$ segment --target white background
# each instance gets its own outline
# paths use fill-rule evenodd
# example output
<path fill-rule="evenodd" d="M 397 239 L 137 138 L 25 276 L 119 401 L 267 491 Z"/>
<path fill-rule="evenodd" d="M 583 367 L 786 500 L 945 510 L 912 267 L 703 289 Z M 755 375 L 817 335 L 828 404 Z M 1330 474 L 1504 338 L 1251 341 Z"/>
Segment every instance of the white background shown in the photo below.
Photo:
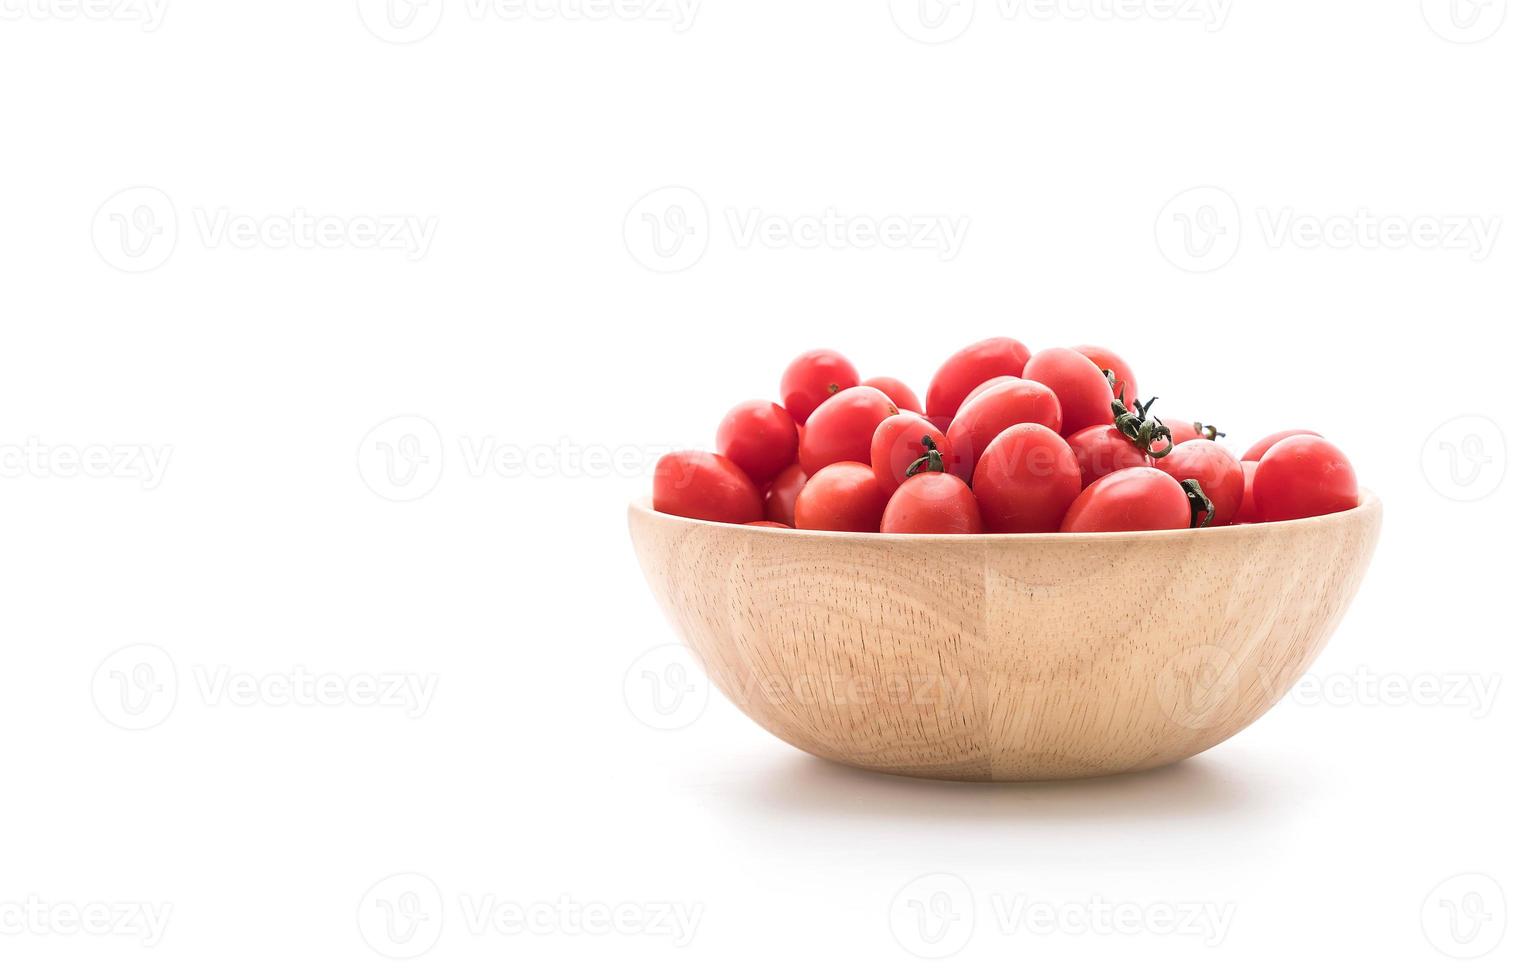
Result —
<path fill-rule="evenodd" d="M 1509 977 L 1516 953 L 1503 902 L 1516 897 L 1511 811 L 1510 483 L 1506 474 L 1516 246 L 1499 222 L 1516 209 L 1509 97 L 1516 88 L 1516 26 L 1503 1 L 1194 4 L 766 3 L 639 8 L 541 0 L 536 5 L 308 3 L 0 1 L 2 333 L 0 415 L 6 801 L 0 812 L 0 972 L 16 977 L 364 976 L 917 974 L 1274 976 L 1343 969 L 1379 975 Z M 1342 446 L 1386 504 L 1385 535 L 1358 601 L 1302 686 L 1256 726 L 1196 760 L 1150 774 L 1073 784 L 962 786 L 877 777 L 814 761 L 768 736 L 689 674 L 683 690 L 650 688 L 688 661 L 646 590 L 626 539 L 624 511 L 666 446 L 706 446 L 729 404 L 775 391 L 791 355 L 824 344 L 919 388 L 952 349 L 999 332 L 1037 346 L 1102 342 L 1132 361 L 1145 393 L 1222 426 L 1236 451 L 1276 427 L 1316 427 Z M 898 218 L 968 229 L 957 249 L 868 244 Z M 1165 927 L 1193 910 L 1226 919 L 1225 929 Z M 851 220 L 849 234 L 811 236 L 829 211 Z"/>

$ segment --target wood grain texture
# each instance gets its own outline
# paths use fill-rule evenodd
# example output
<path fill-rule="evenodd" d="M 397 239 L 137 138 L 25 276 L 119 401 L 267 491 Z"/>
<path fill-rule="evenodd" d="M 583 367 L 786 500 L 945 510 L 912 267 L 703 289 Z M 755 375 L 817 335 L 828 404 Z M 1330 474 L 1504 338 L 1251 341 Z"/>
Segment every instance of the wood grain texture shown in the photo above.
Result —
<path fill-rule="evenodd" d="M 1298 521 L 1201 530 L 1111 534 L 930 536 L 876 535 L 752 528 L 660 515 L 641 502 L 630 506 L 630 531 L 645 575 L 658 600 L 716 686 L 752 719 L 787 743 L 826 759 L 894 774 L 957 780 L 1029 780 L 1085 777 L 1154 768 L 1203 752 L 1253 723 L 1292 687 L 1318 654 L 1356 593 L 1377 542 L 1383 507 L 1367 493 L 1353 511 Z"/>

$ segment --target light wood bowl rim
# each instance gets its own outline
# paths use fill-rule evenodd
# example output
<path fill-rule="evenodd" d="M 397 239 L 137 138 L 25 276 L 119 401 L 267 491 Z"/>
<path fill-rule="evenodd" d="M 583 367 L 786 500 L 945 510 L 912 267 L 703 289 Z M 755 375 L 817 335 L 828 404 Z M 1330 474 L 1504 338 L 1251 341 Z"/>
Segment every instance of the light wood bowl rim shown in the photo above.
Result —
<path fill-rule="evenodd" d="M 641 513 L 670 523 L 713 527 L 758 534 L 777 534 L 795 538 L 852 539 L 860 542 L 919 541 L 961 541 L 966 544 L 990 541 L 1036 544 L 1050 542 L 1066 543 L 1156 539 L 1185 535 L 1202 534 L 1213 538 L 1222 535 L 1267 535 L 1310 526 L 1359 519 L 1383 511 L 1380 498 L 1367 489 L 1360 488 L 1359 504 L 1355 507 L 1330 514 L 1284 521 L 1228 525 L 1223 527 L 1133 531 L 1068 533 L 1062 532 L 956 534 L 919 534 L 840 531 L 762 527 L 696 519 L 654 511 L 648 495 L 630 502 L 629 512 Z"/>

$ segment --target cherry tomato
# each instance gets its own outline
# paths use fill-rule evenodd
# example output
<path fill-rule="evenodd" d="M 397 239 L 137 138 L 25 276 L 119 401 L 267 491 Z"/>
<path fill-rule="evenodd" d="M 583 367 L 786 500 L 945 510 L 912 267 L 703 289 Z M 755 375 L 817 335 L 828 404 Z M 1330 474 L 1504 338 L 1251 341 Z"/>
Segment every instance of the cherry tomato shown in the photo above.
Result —
<path fill-rule="evenodd" d="M 1320 434 L 1311 430 L 1297 429 L 1291 429 L 1274 433 L 1261 439 L 1248 449 L 1242 456 L 1242 461 L 1260 461 L 1267 451 L 1280 441 L 1295 435 L 1308 435 L 1320 437 Z"/>
<path fill-rule="evenodd" d="M 877 427 L 871 441 L 870 462 L 878 478 L 880 487 L 887 493 L 892 493 L 906 478 L 906 472 L 915 462 L 928 454 L 928 449 L 923 442 L 924 437 L 931 440 L 946 467 L 953 472 L 956 458 L 949 439 L 935 426 L 918 415 L 899 414 L 885 418 Z"/>
<path fill-rule="evenodd" d="M 801 529 L 867 532 L 877 532 L 889 497 L 880 487 L 871 467 L 860 462 L 844 461 L 831 464 L 811 476 L 799 493 L 795 506 L 796 527 Z"/>
<path fill-rule="evenodd" d="M 958 457 L 957 466 L 950 466 L 950 471 L 965 477 L 972 474 L 981 455 L 998 435 L 1013 425 L 1030 422 L 1058 431 L 1062 418 L 1058 397 L 1047 386 L 1037 382 L 1013 378 L 996 385 L 963 404 L 947 431 L 947 437 Z"/>
<path fill-rule="evenodd" d="M 1022 374 L 1023 378 L 1044 384 L 1056 394 L 1062 413 L 1060 433 L 1068 435 L 1093 425 L 1110 424 L 1113 420 L 1112 403 L 1115 399 L 1111 386 L 1099 368 L 1085 355 L 1067 348 L 1051 348 L 1038 352 L 1029 359 Z"/>
<path fill-rule="evenodd" d="M 769 486 L 764 495 L 764 517 L 768 520 L 793 526 L 795 499 L 806 481 L 806 473 L 796 462 L 780 473 Z"/>
<path fill-rule="evenodd" d="M 1062 519 L 1060 531 L 1075 533 L 1180 529 L 1191 527 L 1191 506 L 1184 488 L 1168 474 L 1154 467 L 1142 468 L 1133 467 L 1119 470 L 1097 479 L 1081 492 Z"/>
<path fill-rule="evenodd" d="M 656 464 L 653 483 L 653 507 L 658 512 L 702 520 L 739 524 L 762 519 L 763 507 L 757 488 L 743 470 L 727 457 L 703 451 L 681 451 L 663 455 Z"/>
<path fill-rule="evenodd" d="M 1031 351 L 1019 341 L 1002 337 L 984 340 L 971 345 L 950 356 L 933 377 L 926 393 L 926 415 L 941 427 L 947 425 L 958 411 L 966 396 L 983 381 L 1001 375 L 1020 377 Z"/>
<path fill-rule="evenodd" d="M 766 520 L 747 522 L 745 526 L 778 528 L 791 529 L 790 525 L 778 522 Z"/>
<path fill-rule="evenodd" d="M 1098 478 L 1120 469 L 1151 466 L 1151 458 L 1141 449 L 1112 425 L 1096 425 L 1080 430 L 1068 437 L 1067 441 L 1079 463 L 1082 485 L 1087 486 Z"/>
<path fill-rule="evenodd" d="M 1259 462 L 1251 460 L 1240 461 L 1244 476 L 1244 489 L 1241 503 L 1233 519 L 1232 524 L 1254 523 L 1258 520 L 1254 502 L 1253 489 L 1254 477 Z"/>
<path fill-rule="evenodd" d="M 1357 507 L 1359 496 L 1356 474 L 1344 453 L 1322 438 L 1312 435 L 1296 435 L 1280 440 L 1265 452 L 1254 474 L 1254 504 L 1259 522 L 1283 521 L 1333 513 Z"/>
<path fill-rule="evenodd" d="M 1117 382 L 1114 390 L 1120 393 L 1120 400 L 1130 409 L 1138 399 L 1138 388 L 1135 375 L 1125 361 L 1109 349 L 1093 345 L 1077 345 L 1071 348 L 1093 361 L 1102 372 L 1109 371 L 1116 376 Z"/>
<path fill-rule="evenodd" d="M 882 517 L 880 531 L 887 533 L 943 534 L 983 533 L 983 523 L 976 498 L 968 485 L 956 476 L 945 472 L 925 472 L 913 476 L 898 487 L 890 498 Z"/>
<path fill-rule="evenodd" d="M 882 376 L 869 379 L 862 382 L 863 386 L 872 387 L 884 392 L 900 410 L 913 412 L 917 414 L 922 414 L 922 406 L 920 401 L 913 391 L 901 381 L 892 377 Z"/>
<path fill-rule="evenodd" d="M 880 423 L 889 417 L 898 414 L 898 409 L 882 391 L 866 387 L 853 387 L 840 392 L 823 402 L 806 424 L 799 443 L 799 462 L 807 474 L 813 476 L 826 465 L 842 461 L 870 462 L 872 438 Z"/>
<path fill-rule="evenodd" d="M 1223 526 L 1233 522 L 1241 505 L 1245 487 L 1245 479 L 1242 466 L 1227 449 L 1212 440 L 1201 438 L 1177 445 L 1172 452 L 1156 460 L 1154 465 L 1168 474 L 1176 481 L 1195 479 L 1216 510 L 1208 526 Z"/>
<path fill-rule="evenodd" d="M 979 395 L 1004 382 L 1019 379 L 1009 375 L 998 375 L 982 382 L 977 386 L 965 397 L 958 410 L 958 414 L 962 413 L 966 405 Z"/>
<path fill-rule="evenodd" d="M 981 455 L 974 470 L 972 487 L 986 528 L 992 532 L 1045 532 L 1057 530 L 1065 512 L 1081 491 L 1078 462 L 1069 446 L 1052 428 L 1036 423 L 1020 423 L 1009 427 L 995 437 Z"/>
<path fill-rule="evenodd" d="M 719 425 L 716 440 L 717 452 L 729 458 L 745 471 L 757 486 L 765 486 L 783 469 L 796 461 L 798 448 L 798 430 L 790 414 L 779 405 L 760 399 L 742 402 L 728 412 Z"/>
<path fill-rule="evenodd" d="M 856 369 L 842 354 L 832 350 L 818 349 L 799 355 L 786 369 L 781 379 L 780 390 L 784 406 L 798 424 L 804 425 L 817 407 L 837 392 L 857 386 L 860 378 Z"/>

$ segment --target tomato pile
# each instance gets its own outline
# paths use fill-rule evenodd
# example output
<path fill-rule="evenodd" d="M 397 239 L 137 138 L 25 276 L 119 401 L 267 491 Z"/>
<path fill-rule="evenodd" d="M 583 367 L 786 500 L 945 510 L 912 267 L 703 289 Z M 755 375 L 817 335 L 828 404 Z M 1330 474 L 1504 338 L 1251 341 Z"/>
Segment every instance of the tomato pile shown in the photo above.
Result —
<path fill-rule="evenodd" d="M 1051 348 L 1034 353 L 1017 340 L 992 337 L 952 354 L 931 379 L 923 404 L 908 386 L 891 376 L 862 379 L 850 360 L 832 350 L 813 350 L 795 358 L 780 378 L 781 405 L 761 399 L 743 402 L 729 411 L 717 428 L 716 452 L 682 451 L 662 456 L 654 472 L 653 506 L 660 512 L 716 522 L 799 529 L 922 534 L 963 533 L 1104 532 L 1195 528 L 1289 520 L 1348 510 L 1359 503 L 1356 475 L 1345 454 L 1313 431 L 1294 429 L 1266 436 L 1237 458 L 1218 441 L 1225 435 L 1212 426 L 1154 409 L 1155 399 L 1140 401 L 1137 380 L 1127 361 L 1102 347 Z"/>

